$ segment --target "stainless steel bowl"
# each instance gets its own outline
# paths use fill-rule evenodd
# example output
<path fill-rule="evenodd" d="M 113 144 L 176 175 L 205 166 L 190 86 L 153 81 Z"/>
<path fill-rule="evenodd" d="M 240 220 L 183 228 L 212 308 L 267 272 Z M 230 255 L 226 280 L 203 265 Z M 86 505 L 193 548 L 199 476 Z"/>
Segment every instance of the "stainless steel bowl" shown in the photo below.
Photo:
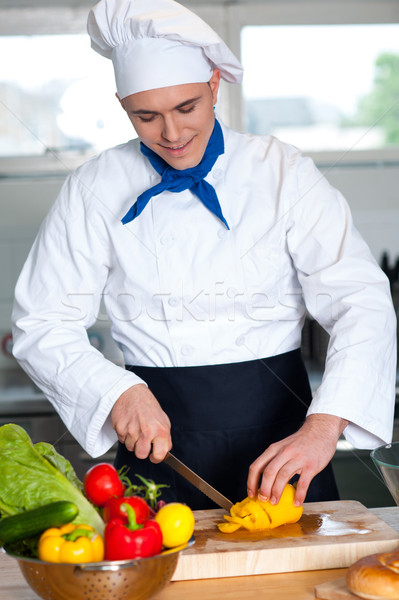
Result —
<path fill-rule="evenodd" d="M 193 538 L 186 544 L 146 559 L 74 564 L 61 564 L 46 562 L 35 559 L 24 558 L 3 550 L 18 561 L 20 569 L 28 584 L 37 595 L 44 600 L 145 600 L 157 593 L 168 584 L 174 573 L 180 552 L 195 543 Z"/>

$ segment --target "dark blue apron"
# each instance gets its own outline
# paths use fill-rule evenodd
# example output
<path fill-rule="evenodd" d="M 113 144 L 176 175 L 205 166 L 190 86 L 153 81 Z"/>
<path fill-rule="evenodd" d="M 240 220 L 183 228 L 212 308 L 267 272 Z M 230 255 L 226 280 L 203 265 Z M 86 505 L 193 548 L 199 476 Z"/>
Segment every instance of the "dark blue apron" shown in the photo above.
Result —
<path fill-rule="evenodd" d="M 303 422 L 311 399 L 311 391 L 300 349 L 269 358 L 229 364 L 187 367 L 147 367 L 125 366 L 145 381 L 170 419 L 172 431 L 173 453 L 234 503 L 243 499 L 247 496 L 246 483 L 250 464 L 271 444 L 297 431 Z M 165 483 L 169 485 L 161 495 L 166 502 L 174 501 L 185 502 L 193 509 L 215 508 L 215 504 L 165 464 L 152 464 L 149 459 L 141 460 L 119 442 L 115 465 L 118 469 L 125 465 L 129 466 L 129 476 L 134 483 L 139 481 L 133 476 L 137 473 L 158 483 Z M 331 466 L 329 465 L 311 482 L 306 501 L 337 500 L 338 494 Z"/>

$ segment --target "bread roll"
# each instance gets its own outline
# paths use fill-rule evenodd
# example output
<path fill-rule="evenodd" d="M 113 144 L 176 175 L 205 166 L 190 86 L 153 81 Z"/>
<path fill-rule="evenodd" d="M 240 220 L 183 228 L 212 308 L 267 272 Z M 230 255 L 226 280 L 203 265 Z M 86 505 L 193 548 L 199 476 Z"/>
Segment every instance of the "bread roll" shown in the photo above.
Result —
<path fill-rule="evenodd" d="M 346 583 L 349 590 L 354 594 L 362 598 L 369 600 L 399 600 L 399 551 L 387 553 L 379 553 L 367 556 L 362 558 L 349 567 L 346 576 Z"/>

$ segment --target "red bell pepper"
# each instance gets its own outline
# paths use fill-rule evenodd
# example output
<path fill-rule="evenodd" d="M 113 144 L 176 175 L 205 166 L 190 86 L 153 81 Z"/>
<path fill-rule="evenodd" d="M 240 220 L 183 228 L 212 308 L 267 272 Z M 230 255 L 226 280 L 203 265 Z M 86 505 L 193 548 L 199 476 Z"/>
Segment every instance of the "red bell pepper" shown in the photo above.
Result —
<path fill-rule="evenodd" d="M 121 510 L 126 511 L 128 522 L 126 523 L 121 519 L 115 518 L 108 522 L 106 526 L 104 535 L 105 547 L 105 560 L 119 560 L 145 558 L 159 553 L 162 548 L 162 533 L 158 523 L 150 519 L 141 524 L 137 523 L 135 512 L 133 507 L 126 503 L 121 505 Z"/>
<path fill-rule="evenodd" d="M 118 518 L 127 524 L 128 520 L 127 513 L 120 508 L 122 504 L 129 504 L 134 510 L 137 523 L 142 524 L 150 518 L 150 507 L 144 499 L 138 496 L 129 496 L 131 497 L 110 498 L 104 505 L 102 514 L 103 520 L 107 523 L 113 519 Z"/>

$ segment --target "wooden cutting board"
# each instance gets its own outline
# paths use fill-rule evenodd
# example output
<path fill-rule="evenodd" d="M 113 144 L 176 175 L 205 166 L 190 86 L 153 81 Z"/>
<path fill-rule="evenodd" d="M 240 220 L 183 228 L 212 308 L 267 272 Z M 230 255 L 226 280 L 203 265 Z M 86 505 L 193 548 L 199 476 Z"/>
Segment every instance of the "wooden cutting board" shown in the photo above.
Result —
<path fill-rule="evenodd" d="M 355 501 L 335 501 L 304 504 L 304 512 L 299 522 L 295 524 L 282 526 L 273 530 L 264 532 L 252 532 L 241 530 L 231 534 L 222 534 L 217 528 L 217 523 L 223 521 L 223 515 L 228 514 L 222 509 L 194 511 L 196 523 L 195 534 L 195 545 L 181 553 L 172 581 L 301 571 L 334 568 L 345 568 L 363 556 L 381 551 L 390 551 L 399 547 L 399 534 L 360 503 Z"/>

